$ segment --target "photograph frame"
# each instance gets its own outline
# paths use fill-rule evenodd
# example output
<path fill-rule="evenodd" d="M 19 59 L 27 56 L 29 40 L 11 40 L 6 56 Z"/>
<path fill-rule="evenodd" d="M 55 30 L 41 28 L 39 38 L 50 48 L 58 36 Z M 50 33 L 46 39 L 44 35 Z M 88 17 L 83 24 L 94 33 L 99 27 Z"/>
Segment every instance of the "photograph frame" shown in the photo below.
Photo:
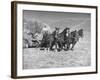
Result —
<path fill-rule="evenodd" d="M 46 3 L 36 2 L 32 2 L 18 1 L 12 1 L 11 4 L 11 77 L 16 79 L 19 78 L 30 78 L 34 77 L 32 78 L 39 77 L 45 77 L 58 76 L 62 76 L 73 75 L 88 74 L 96 74 L 98 71 L 98 66 L 97 68 L 98 64 L 98 60 L 97 62 L 98 58 L 97 60 L 98 56 L 97 52 L 98 48 L 97 46 L 98 42 L 98 31 L 97 33 L 98 29 L 98 25 L 97 27 L 98 21 L 98 13 L 97 15 L 98 11 L 97 6 L 82 5 L 67 4 L 63 4 L 53 3 Z M 75 8 L 73 7 L 80 8 L 84 8 L 95 9 L 96 10 L 95 17 L 96 21 L 95 19 L 96 22 L 95 25 L 96 23 L 95 27 L 96 25 L 95 31 L 96 29 L 95 33 L 96 31 L 95 35 L 96 33 L 96 39 L 95 37 L 96 42 L 95 45 L 96 43 L 95 48 L 96 48 L 95 51 L 96 51 L 95 54 L 96 57 L 95 60 L 96 58 L 95 62 L 96 60 L 95 65 L 95 69 L 96 67 L 95 71 L 86 72 L 82 72 L 70 73 L 63 73 L 59 74 L 61 73 L 56 74 L 52 74 L 38 75 L 34 75 L 20 76 L 17 75 L 18 71 L 17 73 L 17 67 L 18 63 L 17 60 L 18 56 L 17 51 L 17 37 L 18 39 L 17 34 L 17 24 L 18 26 L 17 21 L 17 11 L 18 7 L 17 6 L 18 4 L 33 5 L 38 5 L 53 6 L 66 7 L 70 7 Z"/>

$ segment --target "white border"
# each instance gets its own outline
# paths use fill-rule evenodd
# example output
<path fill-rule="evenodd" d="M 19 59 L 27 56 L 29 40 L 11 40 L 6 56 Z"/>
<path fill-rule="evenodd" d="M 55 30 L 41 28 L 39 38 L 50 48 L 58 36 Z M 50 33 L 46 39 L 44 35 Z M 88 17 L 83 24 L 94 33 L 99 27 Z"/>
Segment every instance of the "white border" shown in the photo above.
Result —
<path fill-rule="evenodd" d="M 96 70 L 96 65 L 95 67 L 96 63 L 95 65 L 96 59 L 95 60 L 96 56 L 96 52 L 95 54 L 96 50 L 95 49 L 96 41 L 95 36 L 96 38 L 95 34 L 96 35 L 95 33 L 96 29 L 96 20 L 95 22 L 96 18 L 95 20 L 96 16 L 95 17 L 96 10 L 94 9 L 84 8 L 68 7 L 51 6 L 41 5 L 32 5 L 22 4 L 18 4 L 17 7 L 17 76 L 26 76 L 37 75 L 52 74 L 56 74 L 67 73 L 71 73 L 86 72 L 91 72 Z M 45 69 L 35 69 L 23 70 L 22 65 L 22 29 L 23 31 L 22 26 L 23 22 L 22 24 L 23 9 L 26 10 L 35 10 L 48 11 L 52 11 L 67 12 L 75 12 L 73 13 L 77 12 L 86 13 L 91 13 L 91 33 L 92 31 L 91 36 L 92 34 L 91 39 L 91 66 L 89 67 L 76 67 L 72 68 L 74 67 L 68 68 L 61 68 L 57 69 L 59 68 Z"/>

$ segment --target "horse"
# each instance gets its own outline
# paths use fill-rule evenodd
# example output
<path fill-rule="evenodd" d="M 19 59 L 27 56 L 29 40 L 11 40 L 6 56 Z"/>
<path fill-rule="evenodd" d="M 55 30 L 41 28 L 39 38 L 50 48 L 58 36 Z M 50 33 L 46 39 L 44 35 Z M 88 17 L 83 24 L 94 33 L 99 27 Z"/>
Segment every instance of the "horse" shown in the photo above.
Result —
<path fill-rule="evenodd" d="M 54 38 L 53 34 L 47 31 L 45 31 L 43 35 L 43 37 L 40 44 L 41 51 L 42 49 L 43 48 L 50 49 L 50 46 L 54 40 Z"/>
<path fill-rule="evenodd" d="M 41 43 L 41 47 L 47 48 L 48 49 L 49 48 L 51 50 L 55 50 L 53 48 L 55 44 L 55 49 L 57 49 L 58 40 L 57 39 L 59 32 L 59 28 L 55 27 L 55 29 L 52 33 L 48 33 L 46 30 L 45 33 L 44 32 L 43 37 Z"/>
<path fill-rule="evenodd" d="M 59 43 L 58 46 L 59 44 L 59 49 L 61 50 L 66 47 L 66 43 L 65 42 L 68 36 L 70 28 L 66 27 L 61 33 L 60 32 L 57 39 Z"/>
<path fill-rule="evenodd" d="M 47 48 L 48 50 L 50 43 L 50 39 L 49 41 L 50 37 L 49 39 L 50 35 L 51 34 L 45 33 L 43 36 L 43 37 L 41 41 L 40 47 L 43 48 Z"/>
<path fill-rule="evenodd" d="M 55 49 L 57 49 L 57 45 L 60 46 L 58 45 L 59 43 L 57 38 L 59 33 L 59 28 L 57 27 L 54 28 L 56 29 L 52 32 L 51 37 L 48 37 L 53 39 L 51 40 L 50 38 L 50 50 L 53 50 L 53 46 L 55 45 Z"/>
<path fill-rule="evenodd" d="M 59 52 L 60 51 L 64 48 L 62 47 L 65 47 L 65 40 L 68 33 L 69 28 L 66 27 L 61 33 L 57 32 L 56 30 L 52 33 L 53 37 L 53 41 L 52 39 L 50 46 L 50 50 L 52 50 L 52 48 L 55 44 L 55 50 L 56 48 Z M 57 46 L 58 46 L 58 47 L 57 48 Z"/>
<path fill-rule="evenodd" d="M 81 30 L 76 31 L 78 30 L 73 31 L 69 33 L 68 37 L 65 42 L 67 45 L 67 49 L 65 50 L 67 50 L 71 49 L 72 51 L 75 45 L 79 40 L 79 38 L 83 37 L 83 29 L 79 29 Z M 70 49 L 70 45 L 72 44 L 72 47 Z"/>
<path fill-rule="evenodd" d="M 55 50 L 53 48 L 55 44 L 55 49 L 57 49 L 57 46 L 59 43 L 57 39 L 59 32 L 59 28 L 56 27 L 54 31 L 50 34 L 51 33 L 45 32 L 45 34 L 43 36 L 41 43 L 41 47 L 49 48 L 51 50 Z"/>

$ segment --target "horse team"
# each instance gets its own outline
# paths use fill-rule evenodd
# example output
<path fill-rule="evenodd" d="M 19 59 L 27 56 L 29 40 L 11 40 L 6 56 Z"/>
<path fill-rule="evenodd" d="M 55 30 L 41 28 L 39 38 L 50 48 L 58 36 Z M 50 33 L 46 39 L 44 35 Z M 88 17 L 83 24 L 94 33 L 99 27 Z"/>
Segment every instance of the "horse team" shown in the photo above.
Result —
<path fill-rule="evenodd" d="M 48 31 L 46 31 L 43 33 L 43 37 L 41 41 L 39 42 L 35 42 L 38 43 L 38 48 L 40 48 L 40 50 L 44 50 L 45 49 L 53 51 L 54 50 L 60 51 L 64 50 L 66 50 L 64 51 L 73 50 L 75 45 L 79 40 L 80 37 L 83 37 L 83 29 L 78 30 L 70 31 L 70 28 L 66 27 L 61 33 L 59 32 L 60 28 L 56 27 L 55 26 L 55 30 L 51 33 L 48 33 Z"/>
<path fill-rule="evenodd" d="M 79 40 L 80 37 L 83 37 L 83 29 L 81 29 L 77 31 L 77 30 L 70 32 L 70 28 L 65 28 L 60 34 L 59 32 L 59 28 L 56 27 L 54 32 L 51 33 L 53 34 L 48 34 L 46 31 L 45 34 L 44 33 L 43 37 L 41 41 L 40 48 L 46 48 L 50 50 L 55 50 L 56 49 L 58 51 L 65 50 L 65 51 L 69 50 L 73 50 L 73 49 L 75 45 Z"/>

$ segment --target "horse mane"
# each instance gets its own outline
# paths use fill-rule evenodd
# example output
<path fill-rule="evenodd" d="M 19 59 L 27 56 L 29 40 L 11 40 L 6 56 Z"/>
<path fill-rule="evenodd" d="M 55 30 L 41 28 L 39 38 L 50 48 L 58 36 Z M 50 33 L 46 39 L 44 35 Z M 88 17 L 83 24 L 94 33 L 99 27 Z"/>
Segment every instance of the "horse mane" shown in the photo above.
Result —
<path fill-rule="evenodd" d="M 76 32 L 76 30 L 72 31 L 70 33 L 72 34 Z"/>
<path fill-rule="evenodd" d="M 69 37 L 75 37 L 76 36 L 76 32 L 78 31 L 75 30 L 73 31 L 71 31 L 69 35 Z"/>
<path fill-rule="evenodd" d="M 70 29 L 67 27 L 59 34 L 65 34 L 66 32 L 66 30 Z"/>
<path fill-rule="evenodd" d="M 83 29 L 79 29 L 81 30 L 78 30 L 78 33 L 80 37 L 83 37 Z"/>

